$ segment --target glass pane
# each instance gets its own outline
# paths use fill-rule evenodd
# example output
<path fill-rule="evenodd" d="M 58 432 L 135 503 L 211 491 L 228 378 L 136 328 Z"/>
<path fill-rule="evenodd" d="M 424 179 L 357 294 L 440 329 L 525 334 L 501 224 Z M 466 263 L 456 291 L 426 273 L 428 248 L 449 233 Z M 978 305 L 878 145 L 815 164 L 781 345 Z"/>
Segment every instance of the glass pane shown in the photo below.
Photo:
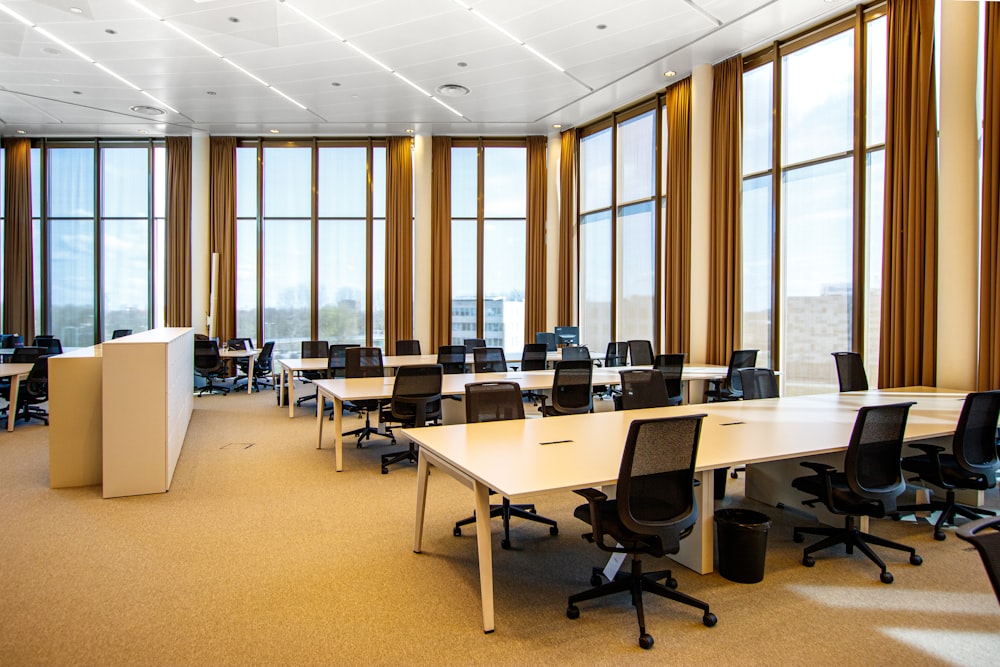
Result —
<path fill-rule="evenodd" d="M 94 325 L 95 318 L 94 249 L 94 220 L 68 220 L 54 219 L 49 222 L 49 245 L 51 272 L 50 288 L 51 292 L 51 325 L 48 331 L 39 333 L 51 333 L 60 339 L 64 348 L 72 348 L 92 345 L 96 343 Z"/>
<path fill-rule="evenodd" d="M 651 111 L 618 124 L 617 160 L 618 202 L 628 202 L 652 197 L 654 193 L 655 163 L 655 113 Z"/>
<path fill-rule="evenodd" d="M 643 339 L 652 340 L 654 336 L 655 297 L 654 256 L 656 245 L 654 235 L 654 211 L 652 201 L 623 208 L 619 215 L 617 230 L 618 273 L 617 282 L 617 340 Z M 594 350 L 607 349 L 606 344 Z M 586 343 L 590 343 L 590 338 L 585 338 Z"/>
<path fill-rule="evenodd" d="M 884 183 L 885 155 L 884 150 L 870 152 L 867 157 L 866 220 L 867 237 L 865 271 L 866 293 L 865 348 L 863 354 L 867 375 L 871 387 L 877 386 L 879 362 L 882 285 L 882 265 L 884 210 Z"/>
<path fill-rule="evenodd" d="M 103 221 L 103 256 L 104 286 L 103 307 L 104 315 L 102 340 L 110 340 L 114 329 L 131 329 L 135 332 L 147 330 L 149 326 L 149 277 L 149 226 L 146 219 L 119 220 L 112 219 Z"/>
<path fill-rule="evenodd" d="M 885 143 L 887 74 L 887 20 L 884 16 L 867 23 L 867 107 L 866 130 L 868 146 Z"/>
<path fill-rule="evenodd" d="M 764 171 L 772 167 L 773 129 L 773 63 L 769 63 L 745 72 L 743 78 L 743 175 Z"/>
<path fill-rule="evenodd" d="M 366 223 L 364 219 L 356 220 L 320 220 L 319 225 L 319 261 L 318 276 L 319 338 L 335 343 L 366 344 L 367 248 Z"/>
<path fill-rule="evenodd" d="M 385 291 L 386 261 L 386 223 L 384 217 L 373 220 L 372 260 L 372 345 L 384 348 L 385 342 Z"/>
<path fill-rule="evenodd" d="M 830 355 L 833 351 L 850 349 L 851 337 L 853 242 L 852 213 L 852 160 L 849 158 L 784 173 L 783 206 L 785 250 L 783 270 L 785 303 L 782 331 L 784 358 L 784 395 L 792 395 L 836 391 L 838 387 L 835 370 Z"/>
<path fill-rule="evenodd" d="M 310 251 L 311 245 L 309 220 L 276 220 L 264 220 L 263 259 L 264 283 L 263 306 L 263 339 L 276 341 L 274 352 L 282 357 L 297 357 L 300 353 L 300 340 L 310 339 L 310 302 L 311 274 Z M 266 184 L 265 189 L 273 186 Z"/>
<path fill-rule="evenodd" d="M 165 146 L 155 146 L 153 149 L 153 168 L 154 172 L 153 185 L 153 215 L 157 218 L 166 218 L 166 150 Z"/>
<path fill-rule="evenodd" d="M 149 150 L 145 147 L 138 148 L 101 148 L 101 213 L 103 217 L 128 217 L 135 218 L 148 216 L 150 207 L 149 178 Z"/>
<path fill-rule="evenodd" d="M 41 200 L 42 196 L 41 177 L 41 152 L 39 148 L 32 148 L 30 152 L 32 215 L 33 219 L 41 216 Z M 52 212 L 47 212 L 51 216 Z M 39 274 L 36 273 L 36 279 Z"/>
<path fill-rule="evenodd" d="M 319 152 L 318 197 L 319 217 L 365 218 L 367 214 L 368 175 L 367 170 L 367 149 L 363 147 L 320 147 Z"/>
<path fill-rule="evenodd" d="M 850 150 L 853 146 L 854 88 L 854 30 L 849 30 L 784 57 L 782 100 L 783 139 L 782 144 L 783 164 L 792 164 Z"/>
<path fill-rule="evenodd" d="M 605 350 L 611 339 L 611 290 L 612 286 L 611 261 L 611 238 L 612 228 L 610 211 L 602 211 L 581 217 L 580 225 L 580 338 L 582 343 L 597 351 Z"/>
<path fill-rule="evenodd" d="M 473 220 L 452 220 L 451 252 L 452 256 L 452 325 L 451 344 L 462 344 L 465 338 L 477 337 L 477 222 Z"/>
<path fill-rule="evenodd" d="M 47 214 L 52 218 L 63 217 L 92 217 L 94 213 L 94 152 L 92 148 L 53 148 L 48 151 L 48 183 L 49 193 Z"/>
<path fill-rule="evenodd" d="M 386 149 L 383 147 L 373 147 L 373 162 L 371 167 L 372 177 L 373 218 L 385 218 L 386 212 L 387 181 L 386 178 L 387 161 Z"/>
<path fill-rule="evenodd" d="M 747 180 L 743 183 L 742 200 L 742 346 L 747 349 L 758 349 L 757 367 L 771 367 L 771 315 L 773 283 L 773 218 L 771 176 L 767 175 Z"/>
<path fill-rule="evenodd" d="M 524 220 L 486 220 L 484 226 L 483 290 L 484 296 L 484 329 L 483 333 L 487 346 L 499 346 L 510 352 L 521 352 L 524 344 L 524 318 L 526 267 L 526 224 Z"/>
<path fill-rule="evenodd" d="M 611 147 L 611 129 L 609 128 L 579 140 L 580 199 L 582 212 L 611 207 L 612 162 Z"/>
<path fill-rule="evenodd" d="M 312 208 L 312 162 L 312 149 L 307 147 L 288 147 L 276 148 L 268 147 L 263 149 L 263 194 L 264 216 L 269 218 L 288 217 L 310 217 Z"/>
<path fill-rule="evenodd" d="M 527 178 L 526 149 L 522 147 L 486 147 L 484 155 L 484 218 L 522 218 L 526 216 L 526 196 Z"/>
<path fill-rule="evenodd" d="M 453 218 L 475 218 L 478 214 L 477 207 L 478 189 L 478 168 L 477 149 L 473 147 L 452 148 L 451 157 L 451 214 Z"/>
<path fill-rule="evenodd" d="M 256 341 L 258 340 L 257 323 L 257 295 L 258 275 L 257 262 L 258 248 L 257 223 L 255 219 L 237 219 L 236 276 L 236 336 L 241 337 L 248 337 Z"/>
<path fill-rule="evenodd" d="M 236 147 L 236 167 L 237 217 L 248 217 L 255 218 L 257 214 L 257 147 Z"/>
<path fill-rule="evenodd" d="M 165 298 L 166 264 L 166 226 L 165 221 L 166 195 L 166 150 L 164 146 L 155 146 L 153 150 L 154 166 L 153 184 L 154 226 L 153 306 L 153 328 L 165 326 L 165 316 L 166 302 Z"/>
<path fill-rule="evenodd" d="M 41 278 L 42 274 L 41 253 L 41 221 L 38 217 L 32 219 L 33 237 L 33 263 L 34 285 L 33 292 L 35 308 L 34 313 L 34 328 L 35 332 L 43 332 L 41 321 L 43 310 L 43 306 L 41 296 Z"/>

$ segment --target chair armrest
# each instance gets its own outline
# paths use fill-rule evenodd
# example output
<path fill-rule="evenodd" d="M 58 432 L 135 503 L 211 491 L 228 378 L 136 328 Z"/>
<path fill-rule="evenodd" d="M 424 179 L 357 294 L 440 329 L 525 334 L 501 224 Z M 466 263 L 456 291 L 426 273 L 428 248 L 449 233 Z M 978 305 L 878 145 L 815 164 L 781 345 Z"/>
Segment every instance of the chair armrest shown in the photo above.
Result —
<path fill-rule="evenodd" d="M 596 489 L 590 488 L 583 489 L 578 489 L 573 492 L 585 498 L 589 503 L 602 502 L 608 500 L 608 496 L 604 493 Z"/>
<path fill-rule="evenodd" d="M 945 451 L 946 448 L 928 443 L 915 442 L 917 443 L 904 443 L 908 446 L 922 451 L 926 454 L 936 459 L 939 454 Z"/>
<path fill-rule="evenodd" d="M 809 461 L 799 463 L 802 466 L 808 468 L 821 475 L 836 471 L 836 468 L 827 464 Z"/>
<path fill-rule="evenodd" d="M 414 427 L 417 428 L 425 426 L 426 422 L 426 409 L 428 402 L 428 398 L 414 398 L 414 403 L 416 411 L 414 417 Z"/>
<path fill-rule="evenodd" d="M 977 533 L 990 528 L 1000 531 L 1000 517 L 989 516 L 976 520 L 967 522 L 959 527 L 955 532 L 962 540 L 970 541 Z"/>
<path fill-rule="evenodd" d="M 598 510 L 598 504 L 608 501 L 608 496 L 601 491 L 591 488 L 574 490 L 575 493 L 585 498 L 588 502 L 590 513 L 590 524 L 593 531 L 587 539 L 596 543 L 601 550 L 612 552 L 619 552 L 624 550 L 615 544 L 607 544 L 605 541 L 605 534 Z"/>

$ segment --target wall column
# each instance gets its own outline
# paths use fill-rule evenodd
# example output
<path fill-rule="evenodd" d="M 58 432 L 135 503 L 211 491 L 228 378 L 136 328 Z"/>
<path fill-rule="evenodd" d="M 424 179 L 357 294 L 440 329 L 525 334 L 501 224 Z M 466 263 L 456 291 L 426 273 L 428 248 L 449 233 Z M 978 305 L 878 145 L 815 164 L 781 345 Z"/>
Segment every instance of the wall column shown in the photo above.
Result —
<path fill-rule="evenodd" d="M 191 321 L 194 333 L 208 334 L 207 318 L 209 313 L 210 269 L 211 260 L 209 246 L 210 137 L 206 134 L 193 134 L 192 139 L 192 187 L 191 250 Z"/>
<path fill-rule="evenodd" d="M 694 66 L 691 78 L 691 233 L 690 355 L 686 363 L 704 363 L 707 355 L 710 250 L 711 173 L 713 80 L 713 67 L 708 64 Z"/>
<path fill-rule="evenodd" d="M 437 348 L 430 349 L 431 331 L 431 249 L 432 245 L 431 216 L 432 170 L 431 135 L 415 135 L 414 139 L 413 160 L 414 188 L 414 224 L 413 237 L 414 241 L 413 276 L 414 299 L 413 308 L 413 336 L 422 342 L 422 351 L 426 354 L 437 353 Z"/>

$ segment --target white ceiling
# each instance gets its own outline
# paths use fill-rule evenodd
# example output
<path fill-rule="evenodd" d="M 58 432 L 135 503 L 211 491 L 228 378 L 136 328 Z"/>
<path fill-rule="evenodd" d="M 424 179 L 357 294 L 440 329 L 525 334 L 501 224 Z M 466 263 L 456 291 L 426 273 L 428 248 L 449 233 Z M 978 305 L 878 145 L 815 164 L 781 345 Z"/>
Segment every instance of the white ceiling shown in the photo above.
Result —
<path fill-rule="evenodd" d="M 21 129 L 29 136 L 136 136 L 141 130 L 154 135 L 260 135 L 275 129 L 292 136 L 373 136 L 403 134 L 498 135 L 548 134 L 554 124 L 579 125 L 668 85 L 667 69 L 684 78 L 697 64 L 712 63 L 758 47 L 858 4 L 858 0 L 469 0 L 464 2 L 566 70 L 561 73 L 451 0 L 287 0 L 348 43 L 339 41 L 278 0 L 136 0 L 140 4 L 307 108 L 300 107 L 206 51 L 127 0 L 0 0 L 1 4 L 178 111 L 150 117 L 131 110 L 136 105 L 163 106 L 6 13 L 0 13 L 0 133 L 11 136 Z M 353 44 L 432 95 L 441 84 L 459 84 L 471 90 L 467 96 L 440 98 L 462 115 L 458 116 L 356 52 Z"/>

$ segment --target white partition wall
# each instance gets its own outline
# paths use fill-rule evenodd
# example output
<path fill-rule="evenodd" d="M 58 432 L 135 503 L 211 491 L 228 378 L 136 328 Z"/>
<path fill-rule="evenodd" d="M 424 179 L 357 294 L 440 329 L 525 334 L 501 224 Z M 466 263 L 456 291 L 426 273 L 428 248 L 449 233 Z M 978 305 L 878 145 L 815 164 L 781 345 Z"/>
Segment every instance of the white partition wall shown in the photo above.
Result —
<path fill-rule="evenodd" d="M 48 362 L 49 382 L 49 411 L 50 417 L 49 442 L 50 488 L 61 488 L 102 484 L 102 345 L 80 349 L 51 357 Z"/>
<path fill-rule="evenodd" d="M 103 343 L 103 492 L 104 498 L 165 492 L 169 489 L 193 408 L 192 378 L 193 368 L 193 329 L 185 327 L 156 329 Z"/>

